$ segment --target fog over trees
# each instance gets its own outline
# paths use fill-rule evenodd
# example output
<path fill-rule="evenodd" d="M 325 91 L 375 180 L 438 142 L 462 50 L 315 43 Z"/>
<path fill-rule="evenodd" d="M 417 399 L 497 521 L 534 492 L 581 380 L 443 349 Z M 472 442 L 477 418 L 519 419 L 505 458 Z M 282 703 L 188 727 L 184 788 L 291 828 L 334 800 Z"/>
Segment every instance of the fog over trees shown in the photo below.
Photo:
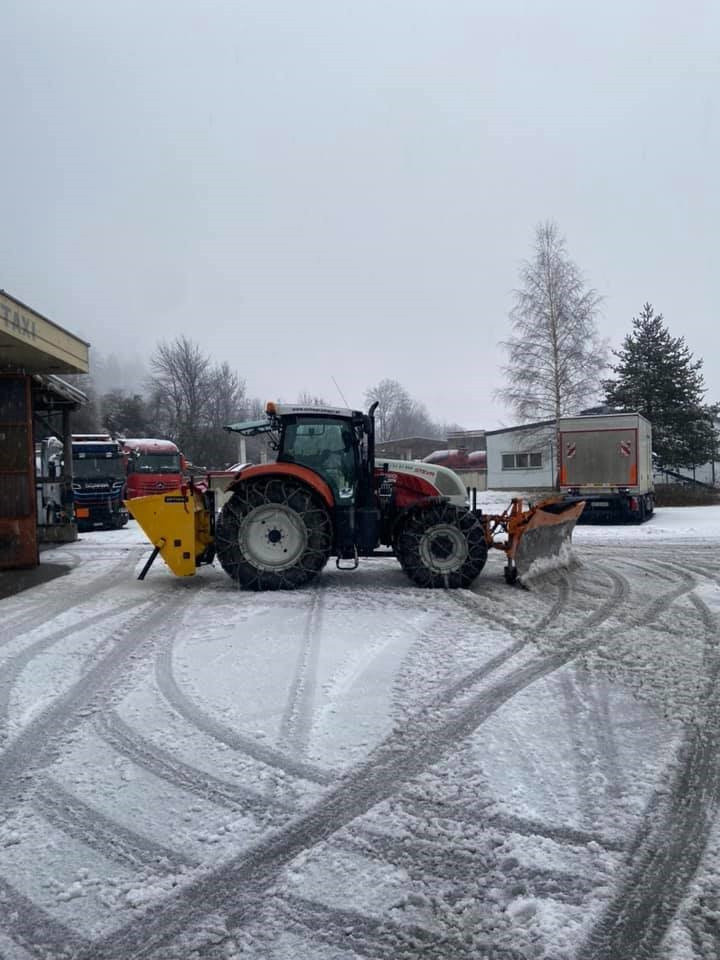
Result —
<path fill-rule="evenodd" d="M 719 407 L 704 402 L 705 387 L 701 372 L 702 360 L 694 359 L 682 338 L 673 338 L 652 306 L 647 302 L 619 350 L 612 352 L 618 363 L 612 367 L 608 345 L 597 332 L 601 295 L 587 283 L 578 265 L 569 256 L 566 241 L 555 222 L 546 220 L 535 227 L 531 258 L 522 263 L 509 317 L 512 333 L 503 345 L 509 358 L 503 370 L 506 385 L 495 394 L 513 412 L 516 423 L 558 419 L 577 413 L 603 397 L 610 406 L 643 413 L 653 424 L 655 453 L 665 467 L 693 466 L 713 458 L 716 446 L 715 421 Z M 255 440 L 240 449 L 237 438 L 222 430 L 227 423 L 263 417 L 266 398 L 304 405 L 349 406 L 345 398 L 317 392 L 311 383 L 295 397 L 269 395 L 264 398 L 248 397 L 244 378 L 225 361 L 218 362 L 195 341 L 181 335 L 173 341 L 159 341 L 148 358 L 92 355 L 91 375 L 71 378 L 88 396 L 88 404 L 73 414 L 72 431 L 86 433 L 104 431 L 120 436 L 154 436 L 174 440 L 193 463 L 219 468 L 237 461 L 242 449 L 251 457 L 259 452 Z M 384 378 L 364 390 L 364 407 L 377 402 L 376 423 L 378 441 L 424 436 L 444 443 L 449 433 L 464 429 L 457 423 L 437 422 L 422 400 L 411 396 L 398 379 Z M 481 429 L 470 410 L 468 427 Z M 601 379 L 611 371 L 616 379 Z"/>
<path fill-rule="evenodd" d="M 264 415 L 264 400 L 247 396 L 245 380 L 225 362 L 218 363 L 193 340 L 181 335 L 171 342 L 160 341 L 150 356 L 147 369 L 135 361 L 125 362 L 118 358 L 94 357 L 90 375 L 72 378 L 74 383 L 87 393 L 90 402 L 72 415 L 72 431 L 79 433 L 108 432 L 115 436 L 151 436 L 173 440 L 193 463 L 218 469 L 239 460 L 238 438 L 222 430 L 226 424 L 246 419 L 258 419 Z M 434 420 L 423 403 L 412 397 L 398 381 L 385 379 L 366 391 L 364 398 L 366 405 L 378 400 L 377 418 L 379 440 L 417 436 L 436 438 L 442 444 L 450 431 L 462 429 L 458 424 L 441 423 Z M 346 402 L 330 399 L 309 389 L 294 397 L 277 397 L 272 399 L 304 405 L 344 406 Z M 247 456 L 258 455 L 257 443 L 250 438 L 246 443 Z"/>

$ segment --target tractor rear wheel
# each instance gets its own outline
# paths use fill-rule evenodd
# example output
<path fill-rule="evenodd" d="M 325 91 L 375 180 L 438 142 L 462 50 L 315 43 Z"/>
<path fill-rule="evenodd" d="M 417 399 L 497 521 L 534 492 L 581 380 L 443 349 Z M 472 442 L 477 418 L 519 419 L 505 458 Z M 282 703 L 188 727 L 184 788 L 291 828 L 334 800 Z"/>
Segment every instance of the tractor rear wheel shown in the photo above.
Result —
<path fill-rule="evenodd" d="M 469 586 L 482 570 L 487 558 L 487 547 L 484 528 L 480 520 L 471 512 L 444 502 L 413 510 L 404 521 L 395 541 L 395 551 L 403 570 L 419 586 L 432 588 L 457 588 Z"/>
<path fill-rule="evenodd" d="M 273 477 L 254 480 L 240 486 L 223 508 L 216 524 L 217 556 L 224 570 L 244 588 L 259 590 L 293 589 L 308 583 L 326 565 L 332 544 L 332 527 L 328 510 L 315 494 L 294 478 Z"/>

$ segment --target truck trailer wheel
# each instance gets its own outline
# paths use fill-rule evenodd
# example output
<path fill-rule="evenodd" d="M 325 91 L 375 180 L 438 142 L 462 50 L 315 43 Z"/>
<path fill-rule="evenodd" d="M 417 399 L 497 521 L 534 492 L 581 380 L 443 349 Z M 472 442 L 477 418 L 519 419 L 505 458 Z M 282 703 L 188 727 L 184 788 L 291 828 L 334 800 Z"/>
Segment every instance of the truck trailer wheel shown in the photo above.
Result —
<path fill-rule="evenodd" d="M 292 478 L 273 477 L 254 480 L 240 486 L 223 508 L 216 525 L 217 556 L 224 570 L 243 588 L 259 590 L 292 589 L 302 586 L 314 578 L 327 562 L 332 544 L 332 528 L 329 514 L 323 503 L 305 486 Z"/>
<path fill-rule="evenodd" d="M 419 586 L 431 588 L 456 588 L 469 586 L 482 570 L 487 558 L 487 547 L 483 525 L 472 513 L 447 503 L 441 503 L 412 511 L 403 523 L 395 542 L 395 548 L 398 559 L 405 573 Z"/>

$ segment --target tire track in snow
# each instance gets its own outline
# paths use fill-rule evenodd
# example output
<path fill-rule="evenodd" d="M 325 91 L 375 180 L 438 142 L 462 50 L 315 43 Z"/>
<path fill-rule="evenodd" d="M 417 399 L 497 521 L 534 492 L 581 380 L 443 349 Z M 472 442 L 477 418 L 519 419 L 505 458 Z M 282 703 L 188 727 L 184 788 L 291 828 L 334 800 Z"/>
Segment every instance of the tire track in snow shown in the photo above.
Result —
<path fill-rule="evenodd" d="M 670 572 L 663 572 L 655 568 L 664 565 L 664 561 L 643 561 L 623 558 L 618 561 L 625 567 L 629 567 L 632 569 L 666 582 L 674 582 L 675 579 Z"/>
<path fill-rule="evenodd" d="M 564 719 L 572 761 L 579 810 L 584 826 L 591 828 L 596 822 L 600 807 L 593 785 L 590 781 L 593 773 L 587 733 L 592 727 L 585 699 L 588 686 L 574 669 L 571 675 L 569 671 L 563 671 L 558 679 L 561 695 Z M 578 691 L 578 684 L 582 684 L 583 690 L 582 696 Z"/>
<path fill-rule="evenodd" d="M 492 801 L 476 807 L 470 807 L 464 802 L 459 803 L 454 800 L 432 799 L 424 794 L 418 795 L 406 787 L 398 796 L 398 800 L 410 816 L 416 816 L 420 819 L 438 818 L 444 820 L 452 820 L 462 824 L 471 824 L 529 837 L 543 837 L 559 844 L 584 847 L 593 842 L 607 851 L 616 852 L 627 849 L 626 842 L 595 831 L 582 830 L 571 827 L 549 825 L 543 822 L 510 814 L 492 812 Z"/>
<path fill-rule="evenodd" d="M 310 609 L 307 617 L 286 707 L 281 720 L 278 742 L 280 748 L 286 747 L 289 754 L 300 759 L 306 757 L 312 724 L 319 653 L 321 641 L 320 635 L 323 604 L 323 593 L 315 586 L 311 595 Z"/>
<path fill-rule="evenodd" d="M 187 695 L 182 691 L 174 676 L 172 661 L 172 646 L 167 643 L 158 650 L 156 661 L 156 681 L 159 689 L 167 701 L 181 717 L 197 729 L 214 739 L 271 767 L 279 769 L 293 776 L 315 783 L 326 785 L 338 778 L 336 773 L 296 759 L 226 725 L 219 722 L 203 710 Z"/>
<path fill-rule="evenodd" d="M 116 695 L 129 661 L 136 659 L 143 645 L 151 645 L 153 630 L 163 631 L 174 619 L 183 615 L 187 602 L 179 606 L 175 591 L 154 602 L 152 613 L 145 615 L 145 603 L 135 616 L 126 621 L 105 639 L 114 645 L 68 689 L 32 720 L 0 753 L 0 813 L 9 814 L 18 802 L 34 789 L 31 782 L 37 768 L 48 764 L 61 753 L 66 742 L 108 698 Z M 64 957 L 73 958 L 80 952 L 93 951 L 89 941 L 78 936 L 0 878 L 0 905 L 5 908 L 3 915 L 4 932 L 34 956 L 54 960 Z M 130 856 L 131 832 L 99 814 L 84 840 L 89 846 L 102 829 L 106 829 L 109 842 L 123 833 L 126 854 Z M 73 797 L 74 816 L 70 811 L 70 799 L 65 805 L 64 820 L 71 836 L 75 833 L 71 820 L 85 815 L 82 802 Z M 143 847 L 147 857 L 150 849 L 157 851 L 158 845 L 144 838 L 134 841 L 137 855 Z M 186 862 L 175 854 L 175 863 Z M 60 827 L 60 813 L 54 819 Z"/>
<path fill-rule="evenodd" d="M 109 859 L 133 868 L 149 867 L 156 871 L 177 873 L 184 868 L 197 865 L 198 861 L 188 859 L 175 851 L 112 820 L 64 789 L 57 781 L 47 779 L 39 788 L 33 797 L 33 806 L 50 823 L 58 829 Z"/>
<path fill-rule="evenodd" d="M 559 595 L 548 610 L 536 623 L 529 627 L 523 627 L 517 624 L 508 629 L 516 633 L 521 630 L 525 635 L 479 667 L 444 689 L 442 693 L 435 702 L 439 704 L 449 703 L 459 695 L 501 667 L 540 635 L 558 616 L 568 603 L 571 589 L 566 578 L 560 581 Z M 477 602 L 464 596 L 456 598 L 454 593 L 449 595 L 467 609 L 474 610 Z"/>
<path fill-rule="evenodd" d="M 576 669 L 571 677 L 566 671 L 559 678 L 565 708 L 564 712 L 574 763 L 579 805 L 588 827 L 595 825 L 606 806 L 605 798 L 599 796 L 594 780 L 595 772 L 590 761 L 591 757 L 598 763 L 611 793 L 617 797 L 623 793 L 623 781 L 617 756 L 617 747 L 611 736 L 612 726 L 606 699 L 603 709 L 595 694 L 595 688 L 583 672 Z M 695 579 L 683 570 L 675 570 L 675 580 L 680 579 L 681 583 L 650 602 L 649 606 L 638 612 L 629 611 L 626 618 L 630 626 L 649 626 L 671 607 L 677 600 L 691 592 L 696 586 Z M 652 563 L 636 564 L 647 572 L 652 572 Z M 597 750 L 590 750 L 589 740 L 594 741 Z"/>
<path fill-rule="evenodd" d="M 149 907 L 140 932 L 137 921 L 96 942 L 91 954 L 82 954 L 76 960 L 126 960 L 151 957 L 157 949 L 174 941 L 182 932 L 210 914 L 230 911 L 238 924 L 255 915 L 259 897 L 276 882 L 278 873 L 296 856 L 328 837 L 397 791 L 398 787 L 442 759 L 515 695 L 604 641 L 602 636 L 582 640 L 578 639 L 617 612 L 619 601 L 625 597 L 627 583 L 611 571 L 607 572 L 616 589 L 606 603 L 559 639 L 560 648 L 537 656 L 450 710 L 438 721 L 429 710 L 423 710 L 377 746 L 367 759 L 345 775 L 310 809 L 270 836 L 208 874 L 192 882 L 160 905 Z"/>
<path fill-rule="evenodd" d="M 463 615 L 462 626 L 472 633 L 475 628 L 478 615 L 485 621 L 493 626 L 501 625 L 511 636 L 520 632 L 525 635 L 482 664 L 479 668 L 449 683 L 439 681 L 441 692 L 432 702 L 441 704 L 452 699 L 501 667 L 541 634 L 569 603 L 570 587 L 564 572 L 560 578 L 558 596 L 537 622 L 530 626 L 505 618 L 499 622 L 495 612 L 486 608 L 484 594 L 481 598 L 472 590 L 450 590 L 437 592 L 444 602 L 444 612 L 451 616 L 461 611 Z M 437 652 L 437 631 L 427 627 L 415 628 L 415 638 L 404 657 L 402 666 L 396 678 L 394 701 L 401 704 L 405 703 L 410 686 L 414 686 L 417 664 L 426 645 L 431 651 L 431 656 Z M 406 620 L 395 613 L 394 619 L 406 627 Z M 502 594 L 507 595 L 508 587 L 502 586 Z"/>
<path fill-rule="evenodd" d="M 461 934 L 441 934 L 416 924 L 400 924 L 384 918 L 379 920 L 351 910 L 340 910 L 295 896 L 286 897 L 281 909 L 290 926 L 299 932 L 309 934 L 317 942 L 352 952 L 369 960 L 416 960 L 421 956 L 451 960 L 479 960 L 477 946 L 467 942 Z M 487 956 L 495 960 L 526 960 L 527 954 L 495 946 Z"/>
<path fill-rule="evenodd" d="M 132 600 L 116 607 L 70 625 L 36 641 L 4 662 L 0 668 L 0 743 L 7 737 L 9 703 L 13 688 L 18 678 L 32 660 L 60 641 L 90 627 L 96 627 L 106 621 L 114 618 L 131 609 L 138 609 L 137 600 Z"/>
<path fill-rule="evenodd" d="M 441 844 L 414 835 L 397 837 L 379 833 L 371 829 L 350 832 L 342 831 L 329 840 L 331 847 L 338 849 L 350 849 L 360 853 L 365 857 L 403 869 L 411 879 L 421 881 L 430 876 L 453 881 L 459 885 L 475 881 L 489 866 L 489 858 L 448 842 L 448 838 L 443 836 Z"/>
<path fill-rule="evenodd" d="M 0 907 L 2 907 L 2 932 L 37 958 L 44 960 L 72 960 L 78 953 L 92 948 L 89 941 L 80 936 L 73 930 L 56 920 L 0 877 Z"/>
<path fill-rule="evenodd" d="M 105 700 L 112 695 L 114 686 L 131 659 L 145 645 L 154 630 L 167 627 L 168 614 L 177 608 L 177 598 L 174 593 L 153 604 L 152 612 L 146 615 L 143 607 L 140 612 L 111 634 L 108 640 L 114 643 L 107 654 L 102 657 L 62 694 L 25 726 L 17 736 L 7 744 L 0 757 L 0 809 L 13 804 L 18 785 L 32 768 L 50 760 L 56 752 L 61 752 L 64 740 L 86 721 L 89 713 L 100 708 Z M 133 629 L 142 616 L 142 629 Z"/>
<path fill-rule="evenodd" d="M 135 729 L 123 721 L 115 711 L 99 713 L 96 723 L 96 730 L 102 739 L 118 753 L 155 776 L 201 798 L 228 809 L 250 813 L 262 819 L 273 813 L 288 815 L 291 808 L 271 800 L 254 791 L 220 779 L 200 769 L 186 763 L 171 753 L 145 738 Z"/>
<path fill-rule="evenodd" d="M 450 605 L 456 609 L 460 607 L 471 614 L 474 619 L 479 617 L 492 625 L 501 627 L 511 634 L 515 634 L 523 630 L 523 624 L 487 606 L 487 599 L 484 595 L 480 596 L 470 589 L 446 590 L 443 595 L 443 599 L 450 601 Z"/>
<path fill-rule="evenodd" d="M 475 899 L 489 887 L 498 885 L 498 860 L 488 850 L 482 854 L 454 843 L 446 836 L 441 837 L 416 835 L 395 837 L 369 830 L 364 830 L 347 837 L 340 835 L 331 839 L 331 845 L 340 849 L 351 849 L 366 857 L 401 869 L 415 882 L 426 885 L 428 876 L 452 883 L 451 894 L 460 887 L 465 897 L 470 895 Z M 532 880 L 532 889 L 527 896 L 548 897 L 570 904 L 581 905 L 585 897 L 593 888 L 594 884 L 587 876 L 551 868 L 535 868 L 530 878 L 527 869 L 519 865 L 519 869 L 526 871 L 519 877 L 506 877 L 507 886 L 511 886 L 521 880 L 525 882 Z M 474 888 L 472 894 L 467 893 L 470 887 Z"/>
<path fill-rule="evenodd" d="M 614 800 L 625 793 L 625 780 L 616 738 L 614 722 L 609 701 L 609 682 L 604 678 L 594 685 L 585 685 L 584 690 L 585 703 L 589 707 L 588 712 L 592 734 L 597 746 L 596 756 L 601 766 L 608 785 L 608 792 Z"/>
<path fill-rule="evenodd" d="M 678 765 L 669 778 L 669 789 L 664 786 L 651 799 L 626 864 L 624 881 L 578 954 L 578 960 L 651 960 L 656 957 L 672 920 L 701 861 L 710 831 L 720 806 L 720 660 L 717 622 L 703 601 L 694 596 L 693 601 L 710 633 L 705 656 L 707 683 L 700 717 L 689 726 L 678 752 Z"/>
<path fill-rule="evenodd" d="M 596 755 L 603 768 L 610 795 L 614 798 L 624 795 L 624 778 L 618 752 L 617 743 L 613 735 L 614 725 L 608 698 L 609 685 L 606 679 L 598 685 L 586 684 L 583 691 L 583 697 L 590 721 L 589 725 L 597 747 Z M 649 572 L 653 570 L 656 575 L 673 583 L 679 578 L 681 583 L 655 600 L 640 617 L 630 618 L 643 627 L 651 626 L 679 600 L 692 593 L 697 585 L 696 579 L 690 574 L 674 565 L 670 566 L 663 561 L 651 561 L 643 565 L 638 563 L 637 566 Z M 660 566 L 668 573 L 659 573 L 655 568 Z M 706 627 L 712 630 L 712 624 L 706 621 Z"/>
<path fill-rule="evenodd" d="M 60 578 L 63 582 L 64 590 L 59 590 L 60 596 L 54 597 L 39 604 L 32 604 L 32 611 L 20 610 L 14 616 L 10 614 L 3 622 L 6 633 L 0 641 L 0 647 L 20 635 L 31 631 L 44 625 L 55 618 L 89 602 L 94 602 L 100 594 L 117 587 L 121 572 L 129 568 L 131 572 L 142 554 L 140 547 L 129 550 L 122 561 L 113 565 L 111 571 L 78 583 L 68 582 L 68 577 L 81 563 L 80 558 L 72 564 L 70 574 Z M 24 593 L 31 594 L 32 588 Z"/>
<path fill-rule="evenodd" d="M 720 931 L 717 920 L 720 909 L 720 891 L 717 884 L 717 878 L 709 884 L 705 883 L 700 891 L 696 892 L 690 905 L 684 913 L 683 920 L 683 926 L 689 931 L 697 960 L 716 960 L 720 955 Z"/>
<path fill-rule="evenodd" d="M 487 825 L 505 831 L 528 837 L 538 836 L 549 839 L 559 844 L 574 846 L 586 847 L 589 843 L 594 843 L 610 852 L 620 852 L 626 849 L 626 843 L 622 840 L 616 840 L 598 832 L 581 830 L 570 827 L 550 826 L 541 822 L 506 814 L 491 814 L 486 821 Z"/>

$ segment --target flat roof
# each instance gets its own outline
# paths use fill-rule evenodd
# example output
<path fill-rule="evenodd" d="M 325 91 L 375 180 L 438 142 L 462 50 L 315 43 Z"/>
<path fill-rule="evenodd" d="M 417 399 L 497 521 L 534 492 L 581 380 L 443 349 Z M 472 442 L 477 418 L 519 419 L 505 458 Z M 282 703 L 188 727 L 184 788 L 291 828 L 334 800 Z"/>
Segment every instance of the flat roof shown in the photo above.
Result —
<path fill-rule="evenodd" d="M 89 372 L 89 343 L 77 337 L 0 288 L 0 367 L 21 369 L 28 373 L 42 373 L 49 374 L 68 373 L 73 374 Z"/>
<path fill-rule="evenodd" d="M 388 444 L 422 442 L 433 443 L 441 443 L 444 441 L 440 438 L 431 438 L 419 436 L 414 436 L 412 437 L 405 437 L 389 439 L 381 441 L 376 440 L 375 444 L 376 448 Z"/>
<path fill-rule="evenodd" d="M 550 425 L 553 425 L 557 422 L 553 419 L 539 421 L 488 431 L 486 431 L 486 436 L 493 436 L 506 433 L 531 430 Z"/>

